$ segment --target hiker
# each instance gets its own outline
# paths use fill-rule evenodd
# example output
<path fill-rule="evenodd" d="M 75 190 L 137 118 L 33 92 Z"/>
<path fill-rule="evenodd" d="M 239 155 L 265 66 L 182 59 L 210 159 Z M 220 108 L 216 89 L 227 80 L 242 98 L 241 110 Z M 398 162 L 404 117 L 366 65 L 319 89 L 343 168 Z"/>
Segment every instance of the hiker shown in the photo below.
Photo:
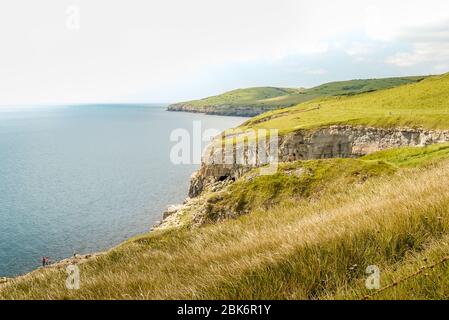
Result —
<path fill-rule="evenodd" d="M 49 265 L 50 264 L 50 260 L 49 257 L 43 257 L 42 260 L 42 266 L 44 267 Z"/>

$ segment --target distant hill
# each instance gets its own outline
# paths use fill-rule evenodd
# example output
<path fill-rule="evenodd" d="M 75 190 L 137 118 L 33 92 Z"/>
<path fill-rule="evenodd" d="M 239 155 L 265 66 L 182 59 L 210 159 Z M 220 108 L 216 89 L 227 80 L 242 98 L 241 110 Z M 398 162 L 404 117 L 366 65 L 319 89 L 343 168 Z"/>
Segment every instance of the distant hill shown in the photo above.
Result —
<path fill-rule="evenodd" d="M 261 87 L 234 90 L 229 92 L 199 100 L 190 101 L 173 104 L 168 107 L 168 111 L 181 111 L 234 116 L 246 116 L 251 117 L 269 111 L 292 106 L 321 97 L 351 95 L 391 88 L 406 84 L 418 82 L 426 78 L 422 76 L 410 77 L 376 79 L 354 80 L 327 83 L 310 89 L 299 88 L 295 89 L 291 88 Z"/>
<path fill-rule="evenodd" d="M 298 130 L 319 128 L 334 125 L 358 125 L 382 128 L 401 127 L 416 127 L 430 129 L 449 129 L 449 73 L 443 75 L 430 77 L 420 82 L 383 90 L 351 96 L 330 97 L 318 98 L 312 101 L 306 102 L 293 107 L 280 110 L 275 110 L 253 118 L 245 123 L 243 127 L 254 128 L 272 128 L 279 129 L 282 134 Z"/>

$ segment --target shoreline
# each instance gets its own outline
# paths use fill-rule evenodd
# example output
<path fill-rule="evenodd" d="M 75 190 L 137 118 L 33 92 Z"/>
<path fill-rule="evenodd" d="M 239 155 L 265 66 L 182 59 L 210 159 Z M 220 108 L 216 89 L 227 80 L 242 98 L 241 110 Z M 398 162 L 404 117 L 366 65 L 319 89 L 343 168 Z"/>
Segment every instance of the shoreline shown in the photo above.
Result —
<path fill-rule="evenodd" d="M 150 215 L 148 221 L 142 229 L 136 231 L 137 233 L 133 232 L 124 237 L 119 238 L 118 241 L 110 242 L 99 248 L 94 246 L 90 249 L 76 251 L 84 256 L 97 255 L 103 251 L 108 251 L 117 246 L 122 244 L 133 237 L 148 233 L 157 229 L 163 229 L 171 227 L 179 223 L 171 217 L 167 222 L 163 217 L 164 213 L 170 205 L 174 202 L 182 203 L 187 196 L 188 190 L 188 184 L 185 191 L 178 195 L 176 199 L 167 198 L 160 202 L 159 209 L 155 210 L 150 213 L 142 213 L 147 216 Z M 42 254 L 38 257 L 34 257 L 30 254 L 24 253 L 25 263 L 12 263 L 11 266 L 6 265 L 4 270 L 0 274 L 0 285 L 10 280 L 22 277 L 41 269 L 40 256 L 46 255 L 53 257 L 51 266 L 59 266 L 69 259 L 73 259 L 73 250 L 61 250 L 60 254 L 56 254 L 49 252 Z M 225 123 L 230 123 L 224 125 L 223 130 L 228 127 L 232 128 L 234 123 L 238 124 L 245 121 L 243 117 L 242 120 L 238 119 L 224 119 Z M 189 176 L 198 168 L 182 169 L 187 173 L 185 177 L 177 179 L 180 181 L 189 181 Z M 179 117 L 172 113 L 172 118 L 180 118 L 187 126 L 191 121 L 191 117 L 187 117 L 179 115 Z M 211 115 L 211 118 L 218 118 L 211 120 L 211 127 L 215 123 L 219 123 L 222 116 L 218 115 Z M 157 108 L 163 113 L 167 112 L 166 108 L 167 104 Z M 203 119 L 200 113 L 193 117 Z M 146 201 L 148 201 L 148 196 L 146 196 Z M 65 246 L 66 243 L 61 244 Z M 207 121 L 208 119 L 203 120 Z"/>
<path fill-rule="evenodd" d="M 95 259 L 108 253 L 112 248 L 107 251 L 102 252 L 98 252 L 87 254 L 77 254 L 73 257 L 63 259 L 51 264 L 44 267 L 39 267 L 27 273 L 21 275 L 10 277 L 0 277 L 0 289 L 6 285 L 12 284 L 18 281 L 24 280 L 38 272 L 64 268 L 70 265 L 77 265 L 85 263 L 91 260 Z"/>
<path fill-rule="evenodd" d="M 261 114 L 261 113 L 252 114 L 230 113 L 221 113 L 217 111 L 206 111 L 191 109 L 182 110 L 180 109 L 174 109 L 166 108 L 165 110 L 168 112 L 188 113 L 191 114 L 200 114 L 212 116 L 236 117 L 241 118 L 251 118 Z"/>
<path fill-rule="evenodd" d="M 5 286 L 18 281 L 24 280 L 38 272 L 64 268 L 71 265 L 77 265 L 85 263 L 107 254 L 116 248 L 134 237 L 154 232 L 160 230 L 167 230 L 167 229 L 179 227 L 182 224 L 178 218 L 178 213 L 188 207 L 189 203 L 193 200 L 190 198 L 186 198 L 182 204 L 172 204 L 168 205 L 166 210 L 162 213 L 160 221 L 156 221 L 149 229 L 147 232 L 138 234 L 125 240 L 114 246 L 113 246 L 105 251 L 94 252 L 82 254 L 76 254 L 71 257 L 64 258 L 46 266 L 38 267 L 26 273 L 14 276 L 0 276 L 0 290 Z M 172 209 L 176 208 L 176 210 Z"/>

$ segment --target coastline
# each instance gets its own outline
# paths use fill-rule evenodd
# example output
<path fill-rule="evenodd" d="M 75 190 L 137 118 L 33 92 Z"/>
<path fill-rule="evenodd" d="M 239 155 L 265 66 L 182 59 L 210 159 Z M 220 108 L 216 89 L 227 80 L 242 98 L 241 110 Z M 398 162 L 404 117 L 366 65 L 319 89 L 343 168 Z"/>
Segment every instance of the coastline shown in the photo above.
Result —
<path fill-rule="evenodd" d="M 219 107 L 215 106 L 212 106 L 209 108 L 198 109 L 193 107 L 185 106 L 181 106 L 171 105 L 167 107 L 166 111 L 171 112 L 182 112 L 198 114 L 210 115 L 219 116 L 234 117 L 251 118 L 259 115 L 265 112 L 270 111 L 276 109 L 259 110 L 252 108 L 242 108 L 234 110 L 228 110 L 220 111 Z"/>
<path fill-rule="evenodd" d="M 175 204 L 167 205 L 166 210 L 160 215 L 161 220 L 150 226 L 148 231 L 129 238 L 105 251 L 80 254 L 63 259 L 45 267 L 40 267 L 22 275 L 11 277 L 0 277 L 0 289 L 6 285 L 14 283 L 28 278 L 38 272 L 64 268 L 70 265 L 76 265 L 85 263 L 107 254 L 127 241 L 135 237 L 154 232 L 179 228 L 185 225 L 186 217 L 193 217 L 197 211 L 201 211 L 202 205 L 208 202 L 204 197 L 207 193 L 204 189 L 218 190 L 226 186 L 230 180 L 222 181 L 215 179 L 223 173 L 220 171 L 217 177 L 211 176 L 197 177 L 201 170 L 193 172 L 190 179 L 191 184 L 196 182 L 198 178 L 210 178 L 204 185 L 199 194 L 188 197 L 180 204 Z M 340 136 L 342 132 L 351 137 L 359 137 L 355 144 L 355 149 L 367 154 L 385 149 L 385 145 L 379 146 L 378 150 L 365 150 L 364 143 L 373 139 L 380 143 L 385 140 L 385 136 L 390 137 L 386 140 L 391 142 L 394 135 L 399 133 L 404 136 L 409 136 L 425 134 L 426 139 L 418 139 L 424 145 L 439 143 L 445 141 L 449 141 L 449 131 L 435 132 L 423 130 L 399 128 L 395 130 L 378 129 L 385 135 L 382 140 L 376 133 L 376 128 L 352 128 L 353 132 L 350 126 L 335 126 L 328 128 L 331 131 L 325 133 L 331 136 L 335 135 Z M 414 140 L 398 140 L 390 147 L 399 147 L 405 145 L 409 146 L 414 144 Z M 299 137 L 294 136 L 290 144 L 295 145 Z M 230 176 L 245 173 L 240 171 L 237 173 L 230 173 Z M 209 174 L 214 173 L 214 170 L 210 170 Z M 362 146 L 358 143 L 363 140 Z M 208 154 L 209 157 L 214 154 Z M 352 156 L 346 155 L 346 158 Z"/>
<path fill-rule="evenodd" d="M 40 267 L 29 272 L 24 274 L 13 277 L 0 277 L 0 290 L 4 286 L 15 283 L 15 282 L 25 280 L 33 275 L 38 272 L 64 268 L 70 265 L 77 265 L 82 264 L 97 258 L 108 253 L 112 248 L 107 251 L 87 254 L 77 254 L 73 257 L 64 259 L 56 262 L 44 267 Z"/>
<path fill-rule="evenodd" d="M 0 276 L 0 290 L 5 286 L 12 284 L 19 281 L 25 280 L 30 277 L 41 271 L 47 272 L 52 270 L 65 268 L 71 265 L 80 265 L 96 259 L 107 254 L 111 251 L 120 246 L 128 240 L 138 236 L 162 230 L 166 230 L 183 226 L 179 215 L 182 213 L 193 205 L 197 203 L 196 199 L 186 198 L 182 204 L 172 204 L 168 205 L 166 210 L 161 215 L 161 220 L 156 222 L 153 226 L 151 226 L 147 232 L 136 235 L 125 240 L 105 251 L 94 252 L 81 254 L 76 254 L 72 257 L 64 258 L 44 267 L 39 267 L 23 274 L 10 277 L 6 277 Z"/>
<path fill-rule="evenodd" d="M 105 180 L 115 178 L 114 175 L 106 175 L 110 172 L 115 175 L 115 170 L 111 170 L 112 167 L 118 167 L 126 169 L 131 168 L 127 172 L 131 178 L 137 180 L 127 184 L 132 187 L 137 186 L 133 193 L 132 198 L 133 202 L 126 203 L 125 201 L 112 204 L 114 206 L 112 210 L 107 209 L 108 207 L 104 205 L 115 199 L 110 200 L 102 196 L 107 193 L 102 191 L 101 186 L 85 192 L 87 200 L 81 199 L 79 205 L 76 197 L 64 199 L 67 203 L 62 204 L 58 211 L 63 220 L 67 217 L 78 216 L 80 212 L 89 212 L 94 217 L 96 216 L 107 219 L 108 210 L 112 212 L 112 217 L 117 219 L 115 224 L 100 223 L 98 227 L 98 232 L 94 230 L 97 227 L 92 219 L 91 227 L 87 228 L 83 227 L 68 233 L 62 231 L 57 225 L 47 226 L 52 231 L 49 237 L 42 241 L 39 239 L 32 245 L 36 252 L 29 252 L 27 248 L 13 249 L 16 241 L 18 247 L 22 247 L 22 237 L 13 241 L 13 237 L 5 237 L 3 244 L 6 250 L 3 259 L 3 263 L 0 268 L 0 282 L 4 282 L 7 279 L 13 279 L 25 275 L 38 269 L 41 265 L 40 260 L 42 256 L 49 256 L 56 265 L 60 262 L 71 258 L 74 251 L 81 254 L 88 255 L 94 255 L 102 251 L 106 251 L 115 246 L 121 244 L 134 236 L 145 234 L 150 230 L 157 227 L 163 228 L 169 224 L 162 219 L 167 206 L 173 203 L 182 203 L 187 195 L 188 191 L 188 183 L 190 175 L 199 168 L 192 168 L 188 166 L 179 166 L 175 170 L 165 168 L 172 165 L 169 160 L 165 161 L 158 156 L 153 157 L 152 147 L 150 148 L 135 150 L 134 146 L 138 146 L 141 140 L 133 144 L 126 144 L 133 146 L 123 151 L 123 147 L 111 148 L 111 153 L 125 156 L 122 158 L 126 160 L 128 151 L 135 152 L 139 165 L 155 162 L 158 167 L 162 169 L 155 173 L 149 170 L 145 171 L 145 179 L 143 179 L 139 173 L 148 167 L 142 167 L 136 168 L 135 163 L 131 166 L 126 164 L 126 161 L 117 162 L 105 168 L 105 161 L 98 161 L 93 164 L 105 169 L 103 176 Z M 151 125 L 159 115 L 168 118 L 172 124 L 167 128 L 162 128 L 167 135 L 173 130 L 179 127 L 190 129 L 193 120 L 197 119 L 203 121 L 204 128 L 218 128 L 218 130 L 224 130 L 235 126 L 245 121 L 245 119 L 227 117 L 228 119 L 223 118 L 219 115 L 215 116 L 209 116 L 186 114 L 171 114 L 166 111 L 166 105 L 160 108 L 136 109 L 132 108 L 123 110 L 127 113 L 132 112 L 132 116 L 136 116 L 140 121 L 137 126 L 126 119 L 124 125 L 129 126 L 131 129 L 129 136 L 135 141 L 136 132 L 139 134 L 137 138 L 143 137 L 142 139 L 147 147 L 147 137 L 151 134 L 156 134 L 161 131 L 159 127 L 155 125 Z M 156 182 L 167 179 L 166 173 L 171 175 L 168 177 L 176 182 L 171 186 L 166 184 L 164 190 L 169 192 L 155 192 L 151 194 L 152 183 L 150 179 L 155 179 Z M 66 170 L 66 164 L 67 160 L 61 157 L 54 166 L 62 172 L 66 172 L 79 171 L 79 165 L 75 163 Z M 110 111 L 105 107 L 92 115 L 101 118 L 100 121 L 104 121 L 103 112 L 111 116 L 113 120 L 122 114 Z M 73 113 L 78 112 L 80 121 L 84 121 L 84 117 L 92 117 L 88 108 L 81 109 L 73 109 L 67 110 Z M 33 212 L 34 215 L 41 214 L 39 207 L 34 202 L 30 201 L 28 206 L 22 210 L 25 212 Z M 70 184 L 70 187 L 86 190 L 86 188 L 81 188 L 83 183 L 91 182 L 92 178 L 86 179 L 81 177 L 74 183 Z M 36 157 L 38 162 L 47 163 L 50 156 L 59 152 L 59 148 L 52 153 L 48 152 L 41 158 Z M 84 239 L 88 245 L 82 245 L 77 249 L 76 240 L 71 239 L 71 237 Z M 2 184 L 5 186 L 14 185 L 14 179 L 8 180 L 8 175 Z M 118 187 L 108 188 L 108 191 L 117 192 L 115 195 L 122 195 L 127 193 L 120 192 Z M 100 137 L 97 141 L 109 140 L 109 135 L 95 135 Z M 53 181 L 52 175 L 47 175 L 47 186 Z M 56 115 L 63 117 L 65 110 L 59 109 Z M 61 243 L 52 235 L 61 233 Z M 0 167 L 0 170 L 8 170 L 14 172 L 15 167 L 9 168 Z M 6 193 L 2 199 L 6 199 L 6 205 L 11 194 Z M 72 152 L 68 146 L 61 151 L 67 153 Z M 168 150 L 171 146 L 171 142 L 163 142 Z M 14 254 L 19 254 L 20 251 L 20 260 L 14 260 Z M 39 141 L 45 146 L 45 139 L 39 137 Z M 46 249 L 46 245 L 52 245 L 56 248 Z M 137 223 L 139 220 L 147 222 L 144 224 Z M 122 223 L 127 229 L 122 232 Z M 54 134 L 63 137 L 59 131 Z M 23 219 L 28 219 L 27 214 L 24 214 Z M 65 181 L 71 182 L 71 180 L 64 177 Z M 84 207 L 76 208 L 72 204 Z M 65 210 L 70 214 L 64 216 Z M 33 113 L 31 117 L 33 121 L 35 116 Z M 92 130 L 97 130 L 95 126 L 92 126 Z M 60 121 L 56 116 L 54 121 Z M 32 232 L 31 237 L 37 237 Z M 152 121 L 148 126 L 147 120 Z M 37 126 L 41 123 L 36 120 Z M 181 183 L 183 188 L 178 188 Z M 174 221 L 172 216 L 169 221 Z M 143 129 L 148 127 L 155 129 Z M 141 134 L 140 130 L 146 130 Z M 8 160 L 3 163 L 9 164 Z M 16 121 L 13 124 L 22 122 Z M 93 202 L 99 199 L 102 201 Z M 157 112 L 153 116 L 153 111 Z M 138 197 L 133 195 L 138 193 Z M 12 214 L 10 216 L 20 216 Z M 12 220 L 11 225 L 15 225 Z M 70 244 L 75 242 L 75 246 Z M 127 177 L 125 182 L 128 183 Z M 145 125 L 141 125 L 143 121 Z M 56 126 L 59 130 L 60 126 Z M 157 226 L 153 225 L 157 222 Z M 11 188 L 8 190 L 15 190 Z"/>

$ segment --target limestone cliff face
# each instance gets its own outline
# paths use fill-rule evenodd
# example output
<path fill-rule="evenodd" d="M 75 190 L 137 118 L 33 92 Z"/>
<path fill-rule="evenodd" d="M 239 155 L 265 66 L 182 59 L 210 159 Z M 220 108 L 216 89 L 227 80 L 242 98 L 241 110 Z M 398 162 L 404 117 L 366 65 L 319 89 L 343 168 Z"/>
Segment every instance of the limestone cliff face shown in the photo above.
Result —
<path fill-rule="evenodd" d="M 286 162 L 300 160 L 335 158 L 351 158 L 363 156 L 378 151 L 396 147 L 415 146 L 422 146 L 449 141 L 449 131 L 401 128 L 385 129 L 381 128 L 344 126 L 331 126 L 326 128 L 311 130 L 302 130 L 280 137 L 278 152 L 279 162 Z M 234 180 L 255 167 L 265 165 L 267 161 L 256 159 L 257 150 L 245 147 L 241 150 L 237 147 L 226 151 L 211 144 L 203 157 L 202 165 L 199 171 L 192 176 L 189 193 L 189 197 L 196 197 L 208 186 L 220 181 L 230 179 Z M 223 161 L 225 157 L 227 161 Z"/>
<path fill-rule="evenodd" d="M 382 150 L 398 147 L 413 146 L 424 146 L 449 141 L 449 131 L 426 130 L 422 129 L 397 128 L 387 129 L 367 127 L 337 126 L 332 126 L 327 128 L 311 131 L 302 131 L 286 136 L 283 140 L 280 149 L 282 161 L 287 161 L 292 158 L 295 160 L 300 160 L 313 159 L 358 157 Z"/>
<path fill-rule="evenodd" d="M 186 103 L 179 103 L 168 106 L 167 110 L 170 111 L 184 112 L 197 113 L 202 113 L 210 115 L 236 116 L 239 117 L 253 117 L 268 111 L 276 109 L 275 107 L 265 106 L 250 106 L 218 105 L 209 105 L 201 106 L 193 105 Z"/>
<path fill-rule="evenodd" d="M 179 103 L 177 104 L 173 104 L 169 106 L 168 105 L 167 111 L 185 112 L 200 113 L 207 113 L 211 112 L 210 107 L 198 107 L 192 106 L 188 104 Z"/>

